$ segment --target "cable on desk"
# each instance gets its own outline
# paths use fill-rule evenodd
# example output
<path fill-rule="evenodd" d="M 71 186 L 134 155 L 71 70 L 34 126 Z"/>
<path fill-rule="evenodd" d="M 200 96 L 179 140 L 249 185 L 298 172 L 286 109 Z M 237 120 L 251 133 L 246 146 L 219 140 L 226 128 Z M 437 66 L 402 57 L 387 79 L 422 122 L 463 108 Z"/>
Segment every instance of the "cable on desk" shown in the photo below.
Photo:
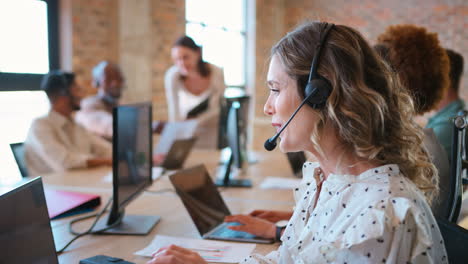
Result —
<path fill-rule="evenodd" d="M 74 234 L 76 236 L 68 242 L 65 246 L 56 252 L 57 254 L 61 254 L 69 245 L 77 239 L 81 237 L 89 234 L 93 234 L 105 231 L 112 228 L 116 226 L 121 222 L 122 218 L 118 219 L 115 223 L 102 229 L 93 231 L 91 230 L 93 229 L 100 218 L 106 211 L 113 199 L 111 197 L 103 209 L 98 213 L 82 217 L 72 220 L 69 224 L 69 229 L 70 233 Z M 80 233 L 73 230 L 72 225 L 77 222 L 87 219 L 92 218 L 92 217 L 96 217 L 96 218 L 93 223 L 87 231 Z"/>

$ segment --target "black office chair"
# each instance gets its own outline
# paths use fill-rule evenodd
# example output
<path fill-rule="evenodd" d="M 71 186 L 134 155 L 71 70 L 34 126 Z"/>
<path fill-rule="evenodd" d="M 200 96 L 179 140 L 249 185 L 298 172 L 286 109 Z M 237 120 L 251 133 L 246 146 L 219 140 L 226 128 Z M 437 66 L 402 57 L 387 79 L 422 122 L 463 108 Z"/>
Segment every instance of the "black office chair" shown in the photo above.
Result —
<path fill-rule="evenodd" d="M 467 112 L 461 111 L 453 120 L 453 128 L 452 148 L 450 170 L 450 179 L 448 208 L 446 216 L 438 217 L 437 218 L 438 225 L 444 240 L 445 245 L 448 256 L 449 263 L 453 264 L 464 263 L 468 260 L 468 252 L 467 248 L 468 242 L 468 230 L 461 227 L 456 224 L 461 208 L 463 188 L 463 175 L 465 174 L 468 167 L 468 163 L 466 159 L 466 129 L 468 125 Z M 436 243 L 439 241 L 433 241 Z"/>
<path fill-rule="evenodd" d="M 28 175 L 28 173 L 26 165 L 24 158 L 24 148 L 23 143 L 11 143 L 10 146 L 17 164 L 21 173 L 22 177 L 27 177 Z"/>
<path fill-rule="evenodd" d="M 466 264 L 468 259 L 468 252 L 467 248 L 468 242 L 468 230 L 461 227 L 454 223 L 450 222 L 445 219 L 437 218 L 437 222 L 443 238 L 448 258 L 450 264 Z M 434 241 L 434 243 L 439 243 L 439 241 Z"/>
<path fill-rule="evenodd" d="M 448 214 L 444 218 L 453 223 L 456 223 L 461 209 L 463 189 L 463 176 L 468 168 L 468 163 L 466 159 L 466 145 L 465 141 L 466 137 L 466 127 L 468 126 L 467 111 L 461 111 L 454 117 L 453 122 L 454 126 L 453 127 L 452 148 L 450 170 L 450 184 L 449 193 Z"/>

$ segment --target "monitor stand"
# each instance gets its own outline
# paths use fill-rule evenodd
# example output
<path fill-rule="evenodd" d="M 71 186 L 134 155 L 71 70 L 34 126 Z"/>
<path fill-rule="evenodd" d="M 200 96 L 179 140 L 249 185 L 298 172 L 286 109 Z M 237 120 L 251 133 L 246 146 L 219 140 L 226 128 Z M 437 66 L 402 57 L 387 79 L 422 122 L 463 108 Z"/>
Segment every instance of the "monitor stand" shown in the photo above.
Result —
<path fill-rule="evenodd" d="M 160 220 L 160 216 L 138 215 L 124 215 L 124 216 L 119 225 L 102 232 L 97 233 L 100 234 L 105 234 L 128 235 L 147 235 Z M 94 231 L 103 229 L 107 227 L 107 217 L 102 217 L 97 223 L 93 230 Z"/>
<path fill-rule="evenodd" d="M 227 164 L 225 166 L 224 176 L 223 179 L 219 179 L 219 178 L 216 180 L 215 185 L 219 187 L 252 187 L 252 183 L 251 180 L 247 179 L 231 179 L 230 177 L 232 164 L 234 159 L 234 155 L 231 151 Z"/>
<path fill-rule="evenodd" d="M 228 161 L 231 154 L 231 149 L 228 147 L 221 149 L 219 164 L 227 164 Z M 253 152 L 247 150 L 242 152 L 245 157 L 244 157 L 248 164 L 250 164 L 250 165 L 258 163 L 259 160 Z"/>

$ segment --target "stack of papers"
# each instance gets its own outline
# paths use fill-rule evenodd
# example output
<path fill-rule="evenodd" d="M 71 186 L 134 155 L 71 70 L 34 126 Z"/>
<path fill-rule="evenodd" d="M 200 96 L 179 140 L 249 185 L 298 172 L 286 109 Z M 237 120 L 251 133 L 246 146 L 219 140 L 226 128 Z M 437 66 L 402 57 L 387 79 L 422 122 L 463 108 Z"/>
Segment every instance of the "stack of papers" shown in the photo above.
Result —
<path fill-rule="evenodd" d="M 268 177 L 260 184 L 260 188 L 265 189 L 293 189 L 298 187 L 301 181 L 301 179 L 290 178 L 276 177 Z"/>
<path fill-rule="evenodd" d="M 211 240 L 193 239 L 160 235 L 157 235 L 151 243 L 145 248 L 134 253 L 136 255 L 148 257 L 152 257 L 152 254 L 161 248 L 169 246 L 173 244 L 179 246 L 183 247 L 196 252 L 207 262 L 230 263 L 238 263 L 250 255 L 255 248 L 255 244 L 245 244 L 213 241 Z"/>

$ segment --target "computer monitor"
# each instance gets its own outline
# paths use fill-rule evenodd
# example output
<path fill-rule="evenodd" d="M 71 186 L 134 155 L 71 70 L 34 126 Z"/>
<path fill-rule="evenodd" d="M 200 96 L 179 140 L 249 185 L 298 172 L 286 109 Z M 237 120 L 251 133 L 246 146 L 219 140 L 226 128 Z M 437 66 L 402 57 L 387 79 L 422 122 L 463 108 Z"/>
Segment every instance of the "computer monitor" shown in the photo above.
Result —
<path fill-rule="evenodd" d="M 224 173 L 223 178 L 216 181 L 216 186 L 233 187 L 250 187 L 253 185 L 249 179 L 233 179 L 229 176 L 232 174 L 232 166 L 235 165 L 238 169 L 242 169 L 245 158 L 245 153 L 244 149 L 246 137 L 245 134 L 245 123 L 241 115 L 242 108 L 241 107 L 241 103 L 238 101 L 233 101 L 229 110 L 227 118 L 227 123 L 226 128 L 228 146 L 230 150 L 229 157 L 227 162 L 224 166 Z"/>
<path fill-rule="evenodd" d="M 113 110 L 113 198 L 111 211 L 107 220 L 98 222 L 95 231 L 113 225 L 117 225 L 104 233 L 121 234 L 131 234 L 144 235 L 150 232 L 153 227 L 160 220 L 159 216 L 149 215 L 125 215 L 124 211 L 125 207 L 148 187 L 152 184 L 152 166 L 153 162 L 152 155 L 152 107 L 150 103 L 144 103 L 140 104 L 117 106 Z"/>
<path fill-rule="evenodd" d="M 2 211 L 2 215 L 0 218 L 0 246 L 1 252 L 0 263 L 30 263 L 34 264 L 49 263 L 54 264 L 58 263 L 45 197 L 41 178 L 38 177 L 18 187 L 3 193 L 0 190 L 0 207 Z"/>

